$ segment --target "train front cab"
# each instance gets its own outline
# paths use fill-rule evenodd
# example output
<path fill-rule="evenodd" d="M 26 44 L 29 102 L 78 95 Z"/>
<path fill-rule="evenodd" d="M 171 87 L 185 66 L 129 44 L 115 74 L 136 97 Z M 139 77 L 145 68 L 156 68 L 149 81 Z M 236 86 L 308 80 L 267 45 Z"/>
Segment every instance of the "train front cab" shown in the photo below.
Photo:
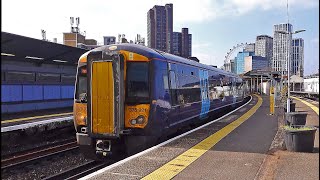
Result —
<path fill-rule="evenodd" d="M 139 139 L 131 138 L 133 131 L 143 134 L 144 129 L 148 123 L 150 106 L 150 98 L 149 75 L 150 63 L 147 57 L 127 51 L 121 50 L 116 50 L 116 46 L 112 46 L 105 50 L 98 50 L 89 52 L 80 57 L 78 66 L 75 97 L 74 112 L 74 121 L 76 130 L 77 141 L 82 152 L 88 157 L 92 159 L 97 159 L 114 156 L 118 153 L 128 153 L 131 149 L 135 149 L 134 145 L 139 146 Z"/>

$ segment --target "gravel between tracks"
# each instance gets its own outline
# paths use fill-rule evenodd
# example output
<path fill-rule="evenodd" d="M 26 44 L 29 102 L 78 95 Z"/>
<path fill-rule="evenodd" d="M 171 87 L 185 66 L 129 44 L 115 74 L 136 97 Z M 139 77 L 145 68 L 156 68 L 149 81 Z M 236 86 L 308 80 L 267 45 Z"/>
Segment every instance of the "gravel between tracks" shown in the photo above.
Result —
<path fill-rule="evenodd" d="M 60 155 L 55 156 L 51 159 L 48 159 L 35 164 L 19 167 L 14 168 L 7 171 L 1 172 L 1 179 L 14 180 L 20 179 L 24 180 L 35 179 L 42 179 L 66 170 L 70 168 L 74 167 L 89 161 L 88 159 L 85 159 L 83 155 L 77 150 L 78 151 L 72 151 L 62 154 L 64 155 L 58 156 Z"/>

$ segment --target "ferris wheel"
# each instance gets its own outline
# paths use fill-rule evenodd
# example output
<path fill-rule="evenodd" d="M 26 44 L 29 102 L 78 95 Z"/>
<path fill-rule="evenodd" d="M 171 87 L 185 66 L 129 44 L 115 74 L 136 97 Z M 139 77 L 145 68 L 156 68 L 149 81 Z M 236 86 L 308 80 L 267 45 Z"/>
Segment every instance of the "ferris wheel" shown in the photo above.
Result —
<path fill-rule="evenodd" d="M 226 65 L 226 63 L 230 63 L 231 55 L 235 52 L 237 52 L 237 50 L 245 48 L 248 44 L 247 42 L 245 43 L 237 44 L 236 46 L 232 46 L 234 47 L 228 51 L 230 52 L 227 52 L 227 56 L 226 54 L 224 62 Z"/>

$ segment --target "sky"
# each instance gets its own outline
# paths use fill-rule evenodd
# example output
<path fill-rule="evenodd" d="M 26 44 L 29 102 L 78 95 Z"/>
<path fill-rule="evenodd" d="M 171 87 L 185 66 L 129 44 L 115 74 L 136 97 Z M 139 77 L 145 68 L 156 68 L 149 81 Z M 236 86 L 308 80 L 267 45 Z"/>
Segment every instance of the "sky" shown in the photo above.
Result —
<path fill-rule="evenodd" d="M 242 43 L 254 43 L 257 35 L 266 35 L 273 36 L 273 26 L 276 24 L 285 23 L 289 21 L 293 26 L 293 30 L 305 29 L 306 31 L 298 34 L 294 34 L 293 38 L 304 38 L 304 55 L 305 75 L 312 74 L 318 72 L 319 66 L 319 0 L 197 0 L 195 1 L 177 0 L 92 0 L 88 1 L 82 0 L 53 0 L 49 1 L 37 0 L 1 0 L 1 25 L 2 31 L 38 39 L 42 39 L 41 29 L 46 30 L 46 38 L 52 42 L 55 37 L 61 44 L 63 41 L 63 32 L 70 32 L 70 17 L 80 17 L 80 23 L 79 27 L 81 32 L 86 31 L 86 39 L 96 39 L 99 43 L 103 44 L 103 36 L 118 36 L 118 34 L 125 34 L 127 39 L 134 41 L 136 34 L 140 34 L 147 39 L 147 12 L 155 5 L 164 5 L 168 3 L 173 3 L 173 31 L 181 32 L 181 28 L 187 27 L 192 35 L 192 56 L 196 56 L 203 64 L 222 66 L 226 55 L 236 45 Z M 287 1 L 289 11 L 287 12 Z"/>

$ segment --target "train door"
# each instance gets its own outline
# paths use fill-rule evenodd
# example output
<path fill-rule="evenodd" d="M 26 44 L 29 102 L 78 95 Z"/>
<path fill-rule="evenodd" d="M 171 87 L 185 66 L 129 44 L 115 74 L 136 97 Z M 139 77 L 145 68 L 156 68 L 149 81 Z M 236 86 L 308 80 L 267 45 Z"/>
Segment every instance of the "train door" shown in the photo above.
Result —
<path fill-rule="evenodd" d="M 170 63 L 168 63 L 169 82 L 170 93 L 171 103 L 171 110 L 168 116 L 169 116 L 169 124 L 172 125 L 176 124 L 180 119 L 180 109 L 178 99 L 178 80 L 176 74 L 176 64 Z"/>
<path fill-rule="evenodd" d="M 101 57 L 102 52 L 97 52 L 95 53 L 90 53 L 88 56 L 88 77 L 89 81 L 88 88 L 88 119 L 89 133 L 92 133 L 94 135 L 102 135 L 119 136 L 119 132 L 123 129 L 123 113 L 118 113 L 123 111 L 124 94 L 123 77 L 124 77 L 123 70 L 123 59 L 117 54 L 104 54 L 104 57 Z"/>

